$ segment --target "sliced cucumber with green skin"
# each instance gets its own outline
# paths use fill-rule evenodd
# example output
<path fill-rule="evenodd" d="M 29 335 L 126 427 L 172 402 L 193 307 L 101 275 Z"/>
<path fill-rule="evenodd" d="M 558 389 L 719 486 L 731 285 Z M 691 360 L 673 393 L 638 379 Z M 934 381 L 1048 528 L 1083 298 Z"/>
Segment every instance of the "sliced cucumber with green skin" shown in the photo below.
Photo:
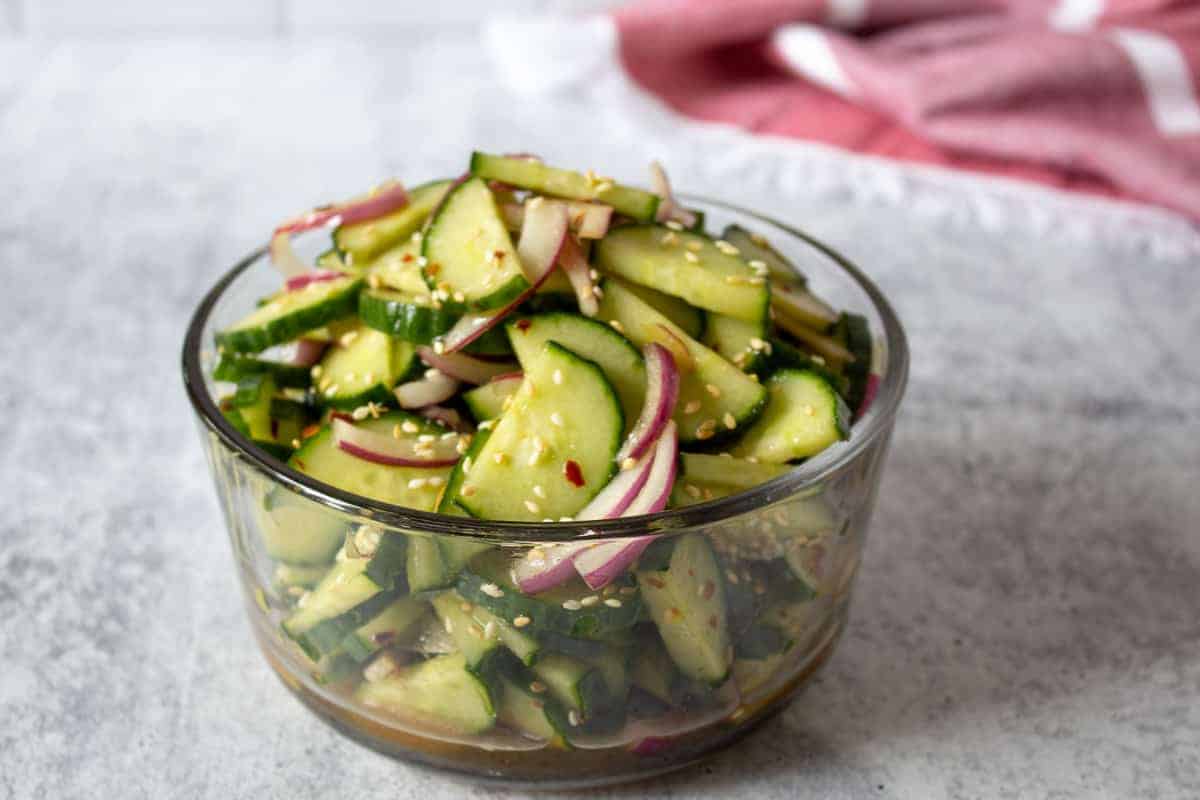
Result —
<path fill-rule="evenodd" d="M 272 399 L 276 390 L 273 378 L 268 374 L 257 374 L 242 379 L 232 399 L 232 405 L 238 410 L 251 438 L 258 441 L 274 441 L 274 432 L 272 428 L 270 411 Z"/>
<path fill-rule="evenodd" d="M 620 400 L 626 424 L 632 425 L 638 418 L 645 396 L 646 374 L 643 356 L 633 344 L 610 326 L 582 315 L 560 312 L 550 312 L 522 318 L 508 324 L 505 328 L 514 352 L 524 369 L 539 357 L 546 342 L 553 341 L 598 366 L 615 390 Z"/>
<path fill-rule="evenodd" d="M 715 444 L 740 432 L 759 415 L 766 401 L 766 391 L 761 385 L 711 350 L 693 339 L 629 290 L 625 284 L 613 279 L 602 281 L 603 296 L 598 317 L 605 322 L 615 320 L 623 333 L 640 347 L 651 341 L 664 343 L 664 328 L 686 349 L 694 365 L 691 371 L 681 372 L 678 403 L 674 417 L 679 427 L 679 438 L 682 443 L 703 442 L 707 445 Z"/>
<path fill-rule="evenodd" d="M 701 340 L 705 334 L 708 314 L 679 298 L 635 283 L 624 283 L 623 286 L 665 317 L 694 339 Z"/>
<path fill-rule="evenodd" d="M 442 552 L 442 556 L 447 568 L 452 575 L 457 576 L 466 565 L 474 558 L 493 549 L 493 545 L 486 542 L 468 539 L 460 537 L 441 536 L 436 540 Z M 459 514 L 465 513 L 459 510 Z"/>
<path fill-rule="evenodd" d="M 364 573 L 369 559 L 344 559 L 335 564 L 294 613 L 281 624 L 285 633 L 299 644 L 314 661 L 336 649 L 343 638 L 384 608 L 389 597 L 381 599 L 381 588 Z"/>
<path fill-rule="evenodd" d="M 466 660 L 462 654 L 448 654 L 402 668 L 382 680 L 362 683 L 355 692 L 355 700 L 368 707 L 381 709 L 404 719 L 442 729 L 452 734 L 465 735 L 482 733 L 493 727 L 496 719 L 496 711 L 488 688 L 481 680 L 466 669 Z"/>
<path fill-rule="evenodd" d="M 778 654 L 785 652 L 793 646 L 794 642 L 780 627 L 762 622 L 756 622 L 740 635 L 735 646 L 736 657 L 740 659 L 760 660 Z"/>
<path fill-rule="evenodd" d="M 457 503 L 472 515 L 489 519 L 531 521 L 574 515 L 606 485 L 615 467 L 613 462 L 624 428 L 624 417 L 615 391 L 599 367 L 555 343 L 547 341 L 538 357 L 527 358 L 525 378 L 506 413 L 500 418 L 467 475 Z"/>
<path fill-rule="evenodd" d="M 341 253 L 346 264 L 352 267 L 362 265 L 387 249 L 409 237 L 424 225 L 429 215 L 441 200 L 452 183 L 447 179 L 419 185 L 409 191 L 409 203 L 402 208 L 383 217 L 366 222 L 340 226 L 333 233 L 334 244 Z"/>
<path fill-rule="evenodd" d="M 395 532 L 382 532 L 374 551 L 369 558 L 365 571 L 366 576 L 378 586 L 385 589 L 393 589 L 400 593 L 407 593 L 407 558 L 408 536 Z"/>
<path fill-rule="evenodd" d="M 833 330 L 833 337 L 841 342 L 854 357 L 854 361 L 845 365 L 844 370 L 848 384 L 846 395 L 847 404 L 853 412 L 861 408 L 871 370 L 873 355 L 872 339 L 868 321 L 861 315 L 843 312 Z"/>
<path fill-rule="evenodd" d="M 748 489 L 771 480 L 787 472 L 789 467 L 776 464 L 757 463 L 738 458 L 710 454 L 684 453 L 681 456 L 681 479 L 707 485 L 722 485 L 737 489 Z"/>
<path fill-rule="evenodd" d="M 685 680 L 666 650 L 660 638 L 656 634 L 639 638 L 634 656 L 631 677 L 633 684 L 666 704 L 671 705 L 677 701 L 681 687 Z"/>
<path fill-rule="evenodd" d="M 822 540 L 806 543 L 795 542 L 785 552 L 785 560 L 791 573 L 803 588 L 804 592 L 796 600 L 803 601 L 827 594 L 832 590 L 830 565 L 831 557 L 827 541 Z"/>
<path fill-rule="evenodd" d="M 310 566 L 281 563 L 277 565 L 274 574 L 274 583 L 277 587 L 286 588 L 294 587 L 309 588 L 315 587 L 328 571 L 328 566 L 324 565 Z"/>
<path fill-rule="evenodd" d="M 825 378 L 844 398 L 848 396 L 849 384 L 845 376 L 825 364 L 823 359 L 819 363 L 813 356 L 782 339 L 776 337 L 769 340 L 770 347 L 763 372 L 769 374 L 782 369 L 801 369 L 813 371 Z"/>
<path fill-rule="evenodd" d="M 727 677 L 732 660 L 732 648 L 728 631 L 723 577 L 711 545 L 702 534 L 687 534 L 675 541 L 667 570 L 638 571 L 637 580 L 644 601 L 672 659 L 685 676 L 715 686 L 721 684 Z"/>
<path fill-rule="evenodd" d="M 548 687 L 549 693 L 569 710 L 576 713 L 580 721 L 590 718 L 600 712 L 610 700 L 605 679 L 600 670 L 580 660 L 556 653 L 546 653 L 532 666 L 532 671 L 538 680 Z"/>
<path fill-rule="evenodd" d="M 550 747 L 566 750 L 572 749 L 567 736 L 570 729 L 568 713 L 558 701 L 547 692 L 534 692 L 529 687 L 533 682 L 533 678 L 524 673 L 520 678 L 500 677 L 501 698 L 497 708 L 497 719 L 500 723 L 523 733 L 545 740 Z"/>
<path fill-rule="evenodd" d="M 508 554 L 498 551 L 475 558 L 460 575 L 456 585 L 457 590 L 465 599 L 490 611 L 502 619 L 512 621 L 524 616 L 530 620 L 522 630 L 535 637 L 551 632 L 575 638 L 605 641 L 628 632 L 636 625 L 641 617 L 642 603 L 639 595 L 619 591 L 631 585 L 624 579 L 615 582 L 619 607 L 606 604 L 580 580 L 574 580 L 548 591 L 534 595 L 524 595 L 513 583 L 509 573 L 510 561 Z"/>
<path fill-rule="evenodd" d="M 219 350 L 239 352 L 259 352 L 275 345 L 290 341 L 311 330 L 355 313 L 358 293 L 362 286 L 361 278 L 346 277 L 328 281 L 311 283 L 303 289 L 280 294 L 232 326 L 216 334 L 215 339 Z"/>
<path fill-rule="evenodd" d="M 356 630 L 340 644 L 342 651 L 358 663 L 363 663 L 380 650 L 398 643 L 415 630 L 424 620 L 428 612 L 428 606 L 421 600 L 407 596 L 396 599 L 371 620 Z"/>
<path fill-rule="evenodd" d="M 290 467 L 344 491 L 388 503 L 418 510 L 432 511 L 439 495 L 439 488 L 449 475 L 450 467 L 406 467 L 382 465 L 358 458 L 337 447 L 330 428 L 327 424 L 319 432 L 307 439 L 288 461 Z M 440 436 L 450 432 L 436 423 L 418 416 L 400 412 L 389 412 L 376 419 L 367 419 L 357 425 L 391 436 L 396 426 L 410 421 L 418 431 L 404 436 L 434 435 Z"/>
<path fill-rule="evenodd" d="M 471 440 L 462 458 L 458 460 L 451 470 L 444 487 L 437 500 L 435 508 L 439 513 L 456 516 L 467 516 L 466 512 L 458 505 L 459 494 L 466 477 L 465 470 L 469 465 L 475 462 L 491 434 L 490 429 L 480 429 L 471 434 Z M 452 549 L 457 540 L 443 536 L 438 538 L 439 546 L 443 547 L 443 554 L 449 563 L 456 564 L 455 573 L 473 556 L 473 552 L 469 555 L 457 549 Z M 467 540 L 461 540 L 465 545 L 478 544 Z"/>
<path fill-rule="evenodd" d="M 386 404 L 395 400 L 391 390 L 399 382 L 421 368 L 413 344 L 389 336 L 366 326 L 359 326 L 342 335 L 323 357 L 320 363 L 320 378 L 317 384 L 316 399 L 322 404 L 341 409 L 352 410 L 369 402 Z"/>
<path fill-rule="evenodd" d="M 772 280 L 787 284 L 794 283 L 803 288 L 807 283 L 806 277 L 788 260 L 771 246 L 766 238 L 751 232 L 737 225 L 728 225 L 721 237 L 740 251 L 741 258 L 747 262 L 760 261 L 765 265 Z"/>
<path fill-rule="evenodd" d="M 265 493 L 261 502 L 254 504 L 258 531 L 267 553 L 272 558 L 293 566 L 322 566 L 331 562 L 344 541 L 348 526 L 343 519 L 329 510 L 282 488 L 276 488 Z"/>
<path fill-rule="evenodd" d="M 600 653 L 581 657 L 580 660 L 598 670 L 602 676 L 609 698 L 618 703 L 623 702 L 629 692 L 630 684 L 630 673 L 631 649 L 607 646 Z"/>
<path fill-rule="evenodd" d="M 598 268 L 625 279 L 682 299 L 695 307 L 760 324 L 767 317 L 770 295 L 765 279 L 755 273 L 742 259 L 724 252 L 704 235 L 654 225 L 618 227 L 596 243 L 594 260 Z"/>
<path fill-rule="evenodd" d="M 849 437 L 850 413 L 844 401 L 823 377 L 812 371 L 787 369 L 776 372 L 766 382 L 769 398 L 766 409 L 731 451 L 735 456 L 756 458 L 767 463 L 782 463 L 816 455 L 831 445 Z"/>
<path fill-rule="evenodd" d="M 420 235 L 414 235 L 379 255 L 370 265 L 366 274 L 367 285 L 373 288 L 386 288 L 414 296 L 429 296 L 430 292 L 421 271 L 420 262 L 422 243 Z"/>
<path fill-rule="evenodd" d="M 435 612 L 465 660 L 465 668 L 482 679 L 490 687 L 495 686 L 499 676 L 506 670 L 505 663 L 512 657 L 494 631 L 489 636 L 482 624 L 478 623 L 466 609 L 472 607 L 454 592 L 446 592 L 435 597 L 432 602 Z"/>
<path fill-rule="evenodd" d="M 243 379 L 262 374 L 270 375 L 278 388 L 307 388 L 311 382 L 310 368 L 286 363 L 262 359 L 238 353 L 225 353 L 219 359 L 213 371 L 213 379 L 219 381 L 239 382 Z"/>
<path fill-rule="evenodd" d="M 428 295 L 417 295 L 382 288 L 364 290 L 359 297 L 358 313 L 364 325 L 399 339 L 419 344 L 429 344 L 437 337 L 448 331 L 463 313 L 463 307 L 450 304 L 442 304 L 436 308 Z"/>
<path fill-rule="evenodd" d="M 612 206 L 617 212 L 641 221 L 653 220 L 661 199 L 655 194 L 569 170 L 547 166 L 537 161 L 488 154 L 476 151 L 471 156 L 470 170 L 474 175 L 536 192 L 575 200 L 596 201 Z"/>
<path fill-rule="evenodd" d="M 505 402 L 515 395 L 522 382 L 520 378 L 513 377 L 500 380 L 495 380 L 464 392 L 462 396 L 467 407 L 476 421 L 481 422 L 500 417 L 505 409 Z"/>
<path fill-rule="evenodd" d="M 414 593 L 447 586 L 453 582 L 453 577 L 449 572 L 442 556 L 442 552 L 433 536 L 409 535 L 407 547 L 406 571 L 409 588 Z"/>
<path fill-rule="evenodd" d="M 714 351 L 747 373 L 759 373 L 764 370 L 770 345 L 767 339 L 768 320 L 750 322 L 722 314 L 708 314 L 706 327 L 702 341 Z"/>
<path fill-rule="evenodd" d="M 462 301 L 477 309 L 488 309 L 502 306 L 514 299 L 529 287 L 513 244 L 487 184 L 479 178 L 472 178 L 451 189 L 431 220 L 423 236 L 422 255 L 422 274 L 431 290 L 443 285 L 456 302 L 460 296 Z"/>

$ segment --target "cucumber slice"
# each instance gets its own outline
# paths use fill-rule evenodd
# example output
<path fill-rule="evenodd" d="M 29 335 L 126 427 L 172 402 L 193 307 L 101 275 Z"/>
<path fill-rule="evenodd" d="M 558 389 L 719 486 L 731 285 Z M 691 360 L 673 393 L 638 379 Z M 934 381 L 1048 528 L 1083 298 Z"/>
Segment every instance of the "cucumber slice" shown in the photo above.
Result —
<path fill-rule="evenodd" d="M 766 319 L 770 296 L 766 281 L 737 256 L 726 254 L 704 235 L 654 225 L 633 225 L 613 230 L 596 244 L 595 262 L 600 269 L 628 280 L 685 300 L 693 306 L 759 324 Z"/>
<path fill-rule="evenodd" d="M 481 422 L 500 417 L 505 409 L 505 403 L 516 394 L 521 385 L 522 380 L 503 380 L 486 383 L 463 393 L 462 397 L 468 409 L 477 422 Z"/>
<path fill-rule="evenodd" d="M 674 704 L 678 699 L 681 688 L 686 681 L 667 652 L 660 638 L 656 634 L 639 638 L 631 672 L 631 678 L 634 685 L 666 704 Z"/>
<path fill-rule="evenodd" d="M 596 201 L 610 205 L 618 212 L 640 221 L 654 220 L 661 198 L 652 193 L 614 183 L 610 180 L 559 168 L 551 167 L 536 161 L 492 155 L 476 151 L 471 155 L 470 170 L 476 176 L 545 194 L 578 200 Z"/>
<path fill-rule="evenodd" d="M 495 520 L 541 521 L 576 514 L 609 480 L 624 427 L 624 419 L 616 394 L 599 367 L 553 342 L 547 342 L 538 357 L 527 360 L 524 380 L 508 411 L 501 417 L 467 475 L 457 503 L 474 516 Z"/>
<path fill-rule="evenodd" d="M 639 587 L 651 616 L 672 659 L 685 676 L 717 687 L 727 678 L 733 654 L 728 631 L 723 578 L 715 555 L 707 539 L 701 534 L 686 534 L 675 541 L 667 570 L 637 571 Z"/>
<path fill-rule="evenodd" d="M 442 536 L 437 539 L 438 544 L 442 551 L 442 556 L 449 572 L 456 577 L 471 560 L 480 555 L 493 549 L 492 545 L 482 541 L 472 540 L 459 537 Z"/>
<path fill-rule="evenodd" d="M 686 482 L 693 482 L 703 485 L 714 485 L 728 487 L 739 490 L 749 489 L 773 479 L 787 472 L 789 468 L 783 465 L 758 463 L 743 459 L 709 454 L 683 453 L 681 457 L 682 468 L 681 479 Z"/>
<path fill-rule="evenodd" d="M 224 353 L 218 360 L 213 372 L 213 380 L 236 382 L 258 375 L 270 375 L 278 388 L 307 388 L 311 381 L 310 370 L 306 367 L 274 361 L 266 360 L 238 353 Z"/>
<path fill-rule="evenodd" d="M 439 513 L 456 516 L 466 516 L 466 512 L 457 504 L 461 489 L 466 477 L 464 470 L 471 464 L 475 462 L 491 434 L 490 429 L 481 429 L 470 435 L 470 442 L 461 458 L 454 466 L 436 503 L 436 509 Z M 438 537 L 439 546 L 443 546 L 443 554 L 451 564 L 460 559 L 459 568 L 471 557 L 461 558 L 465 554 L 456 550 L 451 554 L 450 549 L 456 540 L 446 537 Z M 462 540 L 465 545 L 477 544 L 468 540 Z"/>
<path fill-rule="evenodd" d="M 532 670 L 537 679 L 549 688 L 549 693 L 569 710 L 568 718 L 573 711 L 579 721 L 590 718 L 602 710 L 609 699 L 605 679 L 601 671 L 580 660 L 556 653 L 546 653 L 533 665 Z"/>
<path fill-rule="evenodd" d="M 736 657 L 740 659 L 759 660 L 778 654 L 782 654 L 791 648 L 795 643 L 784 630 L 777 626 L 760 621 L 752 625 L 739 637 L 735 647 Z"/>
<path fill-rule="evenodd" d="M 551 748 L 567 750 L 572 749 L 566 736 L 569 729 L 568 714 L 559 702 L 546 692 L 535 692 L 529 687 L 534 684 L 532 678 L 522 674 L 520 681 L 505 676 L 500 679 L 501 699 L 497 709 L 497 720 L 502 724 L 526 734 L 545 740 Z"/>
<path fill-rule="evenodd" d="M 366 274 L 367 285 L 373 288 L 386 288 L 416 296 L 429 296 L 430 292 L 421 271 L 420 262 L 422 243 L 420 235 L 415 234 L 380 255 L 370 264 Z"/>
<path fill-rule="evenodd" d="M 835 442 L 848 438 L 850 414 L 843 400 L 824 378 L 812 371 L 787 369 L 776 372 L 767 382 L 769 398 L 765 411 L 732 450 L 735 456 L 756 458 L 769 463 L 781 463 L 816 455 Z"/>
<path fill-rule="evenodd" d="M 465 660 L 465 669 L 479 677 L 489 686 L 494 686 L 504 671 L 510 655 L 493 628 L 490 632 L 472 617 L 470 611 L 473 607 L 454 592 L 447 592 L 436 596 L 432 602 L 435 612 Z"/>
<path fill-rule="evenodd" d="M 695 340 L 701 340 L 707 327 L 707 315 L 680 298 L 634 283 L 626 283 L 622 285 L 652 308 L 664 316 Z"/>
<path fill-rule="evenodd" d="M 273 378 L 268 374 L 259 374 L 244 378 L 240 381 L 231 402 L 233 407 L 237 409 L 250 437 L 257 441 L 273 442 L 274 438 L 270 416 L 271 401 L 276 389 Z"/>
<path fill-rule="evenodd" d="M 299 337 L 306 332 L 354 313 L 357 305 L 357 295 L 362 285 L 361 279 L 346 277 L 328 281 L 312 283 L 303 289 L 278 295 L 229 328 L 216 334 L 215 339 L 219 350 L 242 352 L 258 352 Z"/>
<path fill-rule="evenodd" d="M 760 261 L 765 265 L 772 280 L 785 284 L 797 284 L 801 289 L 807 285 L 807 279 L 793 264 L 771 246 L 766 238 L 751 232 L 737 225 L 728 225 L 721 237 L 740 251 L 740 256 L 745 262 Z"/>
<path fill-rule="evenodd" d="M 419 185 L 409 191 L 409 201 L 406 206 L 388 215 L 368 222 L 339 226 L 333 233 L 333 241 L 345 264 L 352 267 L 363 265 L 380 253 L 407 238 L 423 226 L 431 213 L 444 196 L 451 183 L 448 179 Z"/>
<path fill-rule="evenodd" d="M 281 563 L 277 565 L 274 574 L 274 585 L 281 588 L 299 587 L 307 589 L 315 587 L 328 571 L 328 567 L 324 565 L 310 566 Z"/>
<path fill-rule="evenodd" d="M 743 429 L 759 415 L 766 400 L 765 389 L 730 363 L 692 338 L 630 291 L 625 284 L 613 279 L 605 279 L 602 284 L 603 297 L 600 306 L 599 318 L 606 321 L 615 320 L 624 334 L 640 347 L 650 341 L 662 342 L 665 328 L 687 349 L 695 368 L 681 375 L 678 405 L 674 417 L 679 427 L 680 441 L 686 443 L 699 442 L 716 443 Z M 731 420 L 734 424 L 733 429 L 727 425 Z"/>
<path fill-rule="evenodd" d="M 279 561 L 298 566 L 318 566 L 330 563 L 343 543 L 348 527 L 344 520 L 327 509 L 282 488 L 266 492 L 261 502 L 254 504 L 258 530 L 268 555 Z"/>
<path fill-rule="evenodd" d="M 393 593 L 384 591 L 365 574 L 369 559 L 361 558 L 348 558 L 337 563 L 304 600 L 304 604 L 282 623 L 283 631 L 295 641 L 307 655 L 315 661 L 335 651 L 346 637 L 383 610 L 393 600 Z"/>
<path fill-rule="evenodd" d="M 537 638 L 549 632 L 580 639 L 605 641 L 624 635 L 639 622 L 642 612 L 640 595 L 621 590 L 616 595 L 618 606 L 606 604 L 580 580 L 575 580 L 554 589 L 534 595 L 524 595 L 512 582 L 509 573 L 509 558 L 503 551 L 476 557 L 459 576 L 456 587 L 464 599 L 495 614 L 503 620 L 515 621 L 524 616 L 530 621 L 520 629 Z M 629 581 L 619 581 L 616 585 L 619 590 L 631 587 Z"/>
<path fill-rule="evenodd" d="M 420 368 L 412 343 L 392 338 L 376 330 L 360 325 L 343 334 L 322 358 L 316 396 L 319 402 L 335 408 L 351 410 L 370 402 L 385 404 L 395 401 L 391 389 L 404 378 Z"/>
<path fill-rule="evenodd" d="M 827 380 L 841 396 L 848 397 L 849 383 L 845 376 L 825 365 L 824 359 L 818 361 L 816 357 L 804 352 L 785 340 L 773 336 L 769 341 L 770 346 L 763 372 L 769 374 L 779 370 L 789 368 L 807 370 L 817 373 Z"/>
<path fill-rule="evenodd" d="M 751 322 L 721 314 L 708 314 L 706 327 L 702 341 L 715 352 L 747 373 L 762 373 L 765 369 L 770 345 L 767 340 L 768 318 L 758 322 Z"/>
<path fill-rule="evenodd" d="M 630 689 L 630 669 L 631 649 L 611 646 L 607 646 L 594 655 L 582 656 L 580 660 L 598 670 L 602 676 L 608 697 L 613 701 L 623 703 Z"/>
<path fill-rule="evenodd" d="M 425 603 L 415 598 L 405 596 L 395 600 L 367 623 L 356 630 L 341 643 L 342 651 L 360 665 L 380 650 L 397 643 L 416 630 L 426 617 L 428 608 Z"/>
<path fill-rule="evenodd" d="M 359 297 L 358 313 L 364 325 L 399 339 L 419 344 L 429 344 L 437 337 L 448 331 L 462 314 L 462 307 L 439 303 L 435 308 L 432 298 L 426 294 L 413 294 L 380 288 L 364 290 Z"/>
<path fill-rule="evenodd" d="M 509 341 L 523 368 L 527 369 L 541 354 L 542 348 L 547 341 L 553 341 L 575 354 L 592 362 L 601 369 L 620 399 L 626 423 L 631 426 L 637 419 L 644 401 L 646 378 L 643 357 L 633 344 L 610 326 L 596 320 L 578 314 L 550 312 L 520 319 L 505 326 Z"/>
<path fill-rule="evenodd" d="M 342 256 L 334 246 L 316 256 L 315 264 L 318 268 L 352 274 L 353 270 L 347 266 Z"/>
<path fill-rule="evenodd" d="M 369 707 L 381 709 L 400 717 L 439 728 L 456 735 L 478 734 L 489 730 L 495 723 L 496 713 L 488 688 L 481 680 L 466 669 L 466 662 L 463 654 L 447 654 L 401 669 L 380 681 L 362 683 L 355 692 L 355 699 Z"/>
<path fill-rule="evenodd" d="M 339 489 L 391 504 L 428 511 L 433 511 L 442 484 L 447 480 L 450 467 L 405 467 L 381 465 L 355 457 L 338 448 L 334 441 L 331 429 L 327 424 L 318 433 L 307 439 L 289 460 L 289 466 Z M 389 412 L 376 419 L 367 419 L 359 425 L 391 436 L 395 428 L 407 422 L 416 430 L 403 436 L 435 435 L 441 436 L 451 432 L 428 419 L 402 412 Z"/>
<path fill-rule="evenodd" d="M 441 550 L 433 537 L 413 534 L 409 536 L 407 544 L 406 571 L 409 588 L 414 593 L 447 586 L 453 582 L 453 577 L 449 572 L 443 559 Z"/>
<path fill-rule="evenodd" d="M 873 358 L 872 338 L 867 320 L 861 315 L 843 312 L 833 330 L 833 336 L 854 356 L 854 360 L 843 367 L 848 384 L 845 396 L 847 404 L 852 411 L 857 411 L 861 406 L 865 396 Z"/>
<path fill-rule="evenodd" d="M 502 306 L 514 299 L 529 286 L 522 272 L 518 256 L 500 215 L 494 198 L 483 179 L 473 178 L 450 190 L 423 236 L 422 273 L 431 290 L 439 287 L 451 297 L 480 310 Z"/>

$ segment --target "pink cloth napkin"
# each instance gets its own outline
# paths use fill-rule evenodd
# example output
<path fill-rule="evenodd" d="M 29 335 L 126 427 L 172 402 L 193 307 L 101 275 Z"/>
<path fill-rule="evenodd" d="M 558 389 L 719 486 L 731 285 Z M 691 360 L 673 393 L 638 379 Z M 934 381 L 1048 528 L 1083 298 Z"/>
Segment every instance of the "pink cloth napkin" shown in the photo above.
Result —
<path fill-rule="evenodd" d="M 1200 102 L 1196 99 L 1200 65 L 1200 3 L 1195 0 L 723 0 L 649 0 L 616 11 L 622 64 L 635 81 L 687 116 L 734 124 L 751 131 L 817 140 L 862 152 L 1029 178 L 1069 188 L 1133 198 L 1169 207 L 1200 221 Z"/>

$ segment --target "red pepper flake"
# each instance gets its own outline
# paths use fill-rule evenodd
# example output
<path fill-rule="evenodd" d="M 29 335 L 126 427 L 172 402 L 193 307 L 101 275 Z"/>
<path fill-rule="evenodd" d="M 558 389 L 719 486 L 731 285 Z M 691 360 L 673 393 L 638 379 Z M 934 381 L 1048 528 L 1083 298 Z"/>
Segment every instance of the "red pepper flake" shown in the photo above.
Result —
<path fill-rule="evenodd" d="M 413 254 L 409 253 L 405 253 L 401 258 L 402 262 L 407 263 L 412 262 L 415 258 Z"/>
<path fill-rule="evenodd" d="M 340 419 L 348 423 L 353 424 L 356 422 L 351 415 L 343 412 L 339 412 L 335 411 L 330 414 L 330 421 L 337 419 Z"/>
<path fill-rule="evenodd" d="M 305 439 L 310 438 L 318 433 L 322 426 L 316 422 L 305 427 L 301 432 L 301 438 Z"/>
<path fill-rule="evenodd" d="M 440 263 L 436 262 L 428 264 L 425 268 L 425 273 L 429 276 L 435 276 L 440 273 L 441 267 Z"/>
<path fill-rule="evenodd" d="M 524 318 L 517 321 L 516 326 L 517 329 L 523 332 L 525 332 L 530 328 L 532 323 L 530 319 Z"/>
<path fill-rule="evenodd" d="M 584 487 L 585 481 L 579 463 L 573 460 L 567 460 L 564 465 L 564 476 L 568 482 L 577 487 Z M 521 321 L 528 323 L 528 320 Z"/>

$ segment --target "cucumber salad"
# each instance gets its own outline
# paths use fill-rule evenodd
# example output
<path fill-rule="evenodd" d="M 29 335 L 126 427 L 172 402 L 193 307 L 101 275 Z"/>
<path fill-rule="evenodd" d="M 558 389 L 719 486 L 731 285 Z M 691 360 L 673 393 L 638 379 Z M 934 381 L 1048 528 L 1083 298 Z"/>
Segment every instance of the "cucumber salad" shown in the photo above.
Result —
<path fill-rule="evenodd" d="M 225 388 L 220 411 L 250 443 L 318 482 L 373 501 L 454 517 L 541 524 L 632 517 L 697 504 L 752 489 L 855 434 L 852 426 L 876 391 L 867 319 L 834 309 L 811 290 L 804 276 L 761 235 L 737 226 L 707 231 L 703 215 L 677 201 L 660 166 L 652 164 L 650 192 L 596 174 L 553 167 L 532 156 L 475 153 L 464 176 L 410 187 L 391 181 L 356 199 L 316 209 L 276 228 L 268 251 L 282 286 L 217 335 L 213 378 Z M 255 515 L 274 574 L 259 603 L 272 615 L 281 642 L 319 683 L 372 714 L 433 739 L 540 750 L 615 747 L 650 752 L 681 733 L 737 717 L 739 706 L 794 674 L 815 624 L 845 579 L 829 554 L 841 523 L 817 494 L 780 524 L 748 526 L 744 535 L 693 532 L 527 545 L 350 524 L 278 485 L 256 497 Z M 291 239 L 314 229 L 331 230 L 333 245 L 310 264 L 298 256 Z"/>

